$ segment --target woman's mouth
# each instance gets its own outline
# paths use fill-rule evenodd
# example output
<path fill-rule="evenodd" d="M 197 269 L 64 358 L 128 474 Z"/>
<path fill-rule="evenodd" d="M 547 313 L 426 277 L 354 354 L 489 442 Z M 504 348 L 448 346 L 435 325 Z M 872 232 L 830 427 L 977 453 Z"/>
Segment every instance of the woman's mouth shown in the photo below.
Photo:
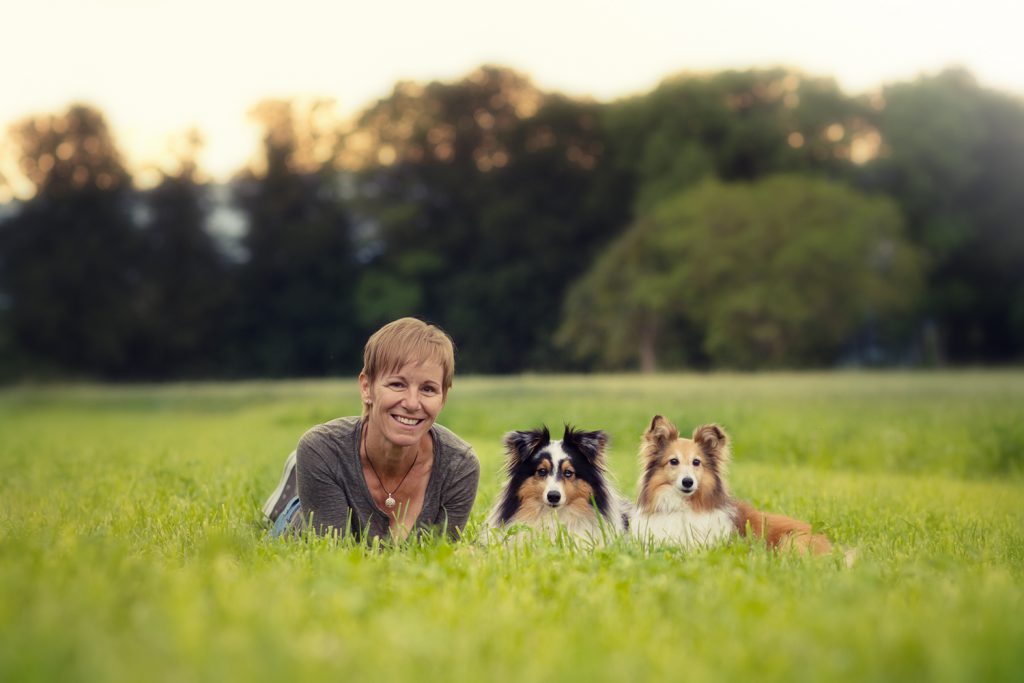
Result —
<path fill-rule="evenodd" d="M 424 420 L 422 419 L 411 418 L 394 414 L 390 416 L 396 421 L 403 425 L 408 426 L 416 426 Z"/>

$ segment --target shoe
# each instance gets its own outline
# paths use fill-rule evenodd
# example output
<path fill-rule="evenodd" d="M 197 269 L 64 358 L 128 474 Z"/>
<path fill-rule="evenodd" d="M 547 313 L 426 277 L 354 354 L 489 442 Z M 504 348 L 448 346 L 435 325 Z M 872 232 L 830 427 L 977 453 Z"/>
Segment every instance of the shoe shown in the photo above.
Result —
<path fill-rule="evenodd" d="M 272 523 L 276 520 L 284 510 L 290 501 L 297 496 L 297 488 L 295 468 L 296 464 L 296 454 L 294 450 L 286 460 L 279 484 L 261 508 L 263 513 Z"/>
<path fill-rule="evenodd" d="M 282 536 L 288 530 L 294 531 L 301 530 L 302 526 L 302 519 L 298 520 L 299 524 L 296 526 L 292 526 L 292 521 L 301 507 L 299 499 L 296 495 L 286 505 L 283 511 L 274 522 L 271 532 L 272 537 L 277 538 Z"/>

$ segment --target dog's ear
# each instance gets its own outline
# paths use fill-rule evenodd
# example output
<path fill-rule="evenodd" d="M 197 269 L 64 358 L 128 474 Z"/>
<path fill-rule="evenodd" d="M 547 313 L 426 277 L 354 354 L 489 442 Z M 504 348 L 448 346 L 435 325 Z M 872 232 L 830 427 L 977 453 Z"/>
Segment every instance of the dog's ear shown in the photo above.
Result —
<path fill-rule="evenodd" d="M 693 433 L 692 438 L 706 455 L 713 457 L 717 457 L 724 460 L 728 458 L 728 452 L 727 447 L 729 443 L 729 436 L 716 424 L 706 424 L 696 428 Z"/>
<path fill-rule="evenodd" d="M 520 464 L 527 461 L 539 450 L 550 443 L 550 435 L 547 427 L 544 425 L 540 428 L 528 431 L 511 431 L 505 435 L 504 440 L 508 459 L 507 463 L 510 473 Z"/>
<path fill-rule="evenodd" d="M 566 424 L 562 443 L 575 447 L 591 464 L 600 465 L 603 461 L 603 455 L 609 439 L 607 433 L 601 430 L 593 431 L 586 431 L 576 430 L 570 425 Z"/>
<path fill-rule="evenodd" d="M 669 443 L 679 438 L 679 433 L 677 428 L 672 422 L 660 415 L 655 415 L 652 420 L 650 426 L 644 435 L 644 440 L 654 447 L 656 452 L 660 452 Z"/>

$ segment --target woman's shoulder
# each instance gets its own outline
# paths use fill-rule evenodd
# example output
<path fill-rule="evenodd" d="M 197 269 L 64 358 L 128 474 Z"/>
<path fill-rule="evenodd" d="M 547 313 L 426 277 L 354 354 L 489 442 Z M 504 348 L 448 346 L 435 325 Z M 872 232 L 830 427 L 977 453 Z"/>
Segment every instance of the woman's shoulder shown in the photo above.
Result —
<path fill-rule="evenodd" d="M 437 441 L 442 449 L 448 455 L 455 458 L 476 461 L 477 457 L 475 454 L 471 445 L 449 429 L 439 424 L 435 423 L 433 429 L 437 437 Z"/>
<path fill-rule="evenodd" d="M 339 446 L 347 443 L 359 427 L 360 418 L 356 416 L 338 418 L 312 427 L 305 432 L 299 441 L 300 447 L 304 445 L 316 448 L 328 444 Z"/>

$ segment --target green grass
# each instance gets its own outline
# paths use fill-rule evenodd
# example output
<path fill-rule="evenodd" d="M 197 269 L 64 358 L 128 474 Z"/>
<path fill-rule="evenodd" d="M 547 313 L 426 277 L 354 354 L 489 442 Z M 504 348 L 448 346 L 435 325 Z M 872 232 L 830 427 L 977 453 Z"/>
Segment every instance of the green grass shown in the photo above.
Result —
<path fill-rule="evenodd" d="M 611 433 L 610 469 L 626 494 L 635 493 L 637 444 L 653 413 L 664 413 L 687 431 L 703 421 L 718 421 L 734 441 L 733 491 L 759 506 L 808 519 L 859 557 L 849 570 L 838 557 L 815 559 L 773 554 L 742 542 L 689 555 L 666 547 L 647 552 L 628 540 L 597 549 L 531 544 L 509 548 L 435 541 L 381 551 L 315 539 L 269 540 L 257 509 L 277 479 L 283 458 L 306 428 L 359 407 L 353 381 L 173 385 L 157 387 L 23 387 L 0 392 L 0 681 L 438 680 L 490 682 L 644 680 L 728 681 L 1019 680 L 1024 658 L 1024 372 L 1006 371 L 921 374 L 678 375 L 674 376 L 459 378 L 440 421 L 474 444 L 484 467 L 473 527 L 482 520 L 501 483 L 501 437 L 506 430 L 566 422 Z"/>

